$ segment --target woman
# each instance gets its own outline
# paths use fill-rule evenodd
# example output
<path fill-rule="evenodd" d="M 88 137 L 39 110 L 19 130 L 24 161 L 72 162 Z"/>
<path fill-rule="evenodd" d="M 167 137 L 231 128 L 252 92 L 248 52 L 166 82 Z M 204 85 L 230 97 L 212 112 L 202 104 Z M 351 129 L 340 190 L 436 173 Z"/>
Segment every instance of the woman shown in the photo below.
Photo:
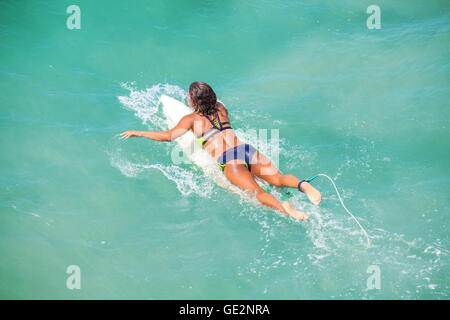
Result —
<path fill-rule="evenodd" d="M 279 187 L 287 187 L 296 188 L 307 195 L 311 202 L 318 206 L 321 201 L 321 194 L 311 185 L 307 182 L 289 174 L 283 175 L 267 157 L 248 144 L 241 142 L 236 136 L 230 125 L 227 109 L 217 101 L 216 95 L 210 86 L 206 83 L 197 81 L 190 85 L 187 97 L 188 104 L 196 111 L 183 117 L 175 127 L 168 131 L 155 132 L 137 131 L 128 131 L 121 133 L 122 138 L 143 137 L 159 141 L 171 141 L 179 137 L 188 131 L 192 129 L 202 147 L 215 159 L 229 181 L 235 185 L 254 194 L 261 203 L 276 209 L 298 220 L 307 220 L 308 216 L 303 212 L 293 209 L 289 202 L 285 201 L 281 203 L 270 194 L 261 189 L 252 176 L 260 177 L 272 185 Z"/>

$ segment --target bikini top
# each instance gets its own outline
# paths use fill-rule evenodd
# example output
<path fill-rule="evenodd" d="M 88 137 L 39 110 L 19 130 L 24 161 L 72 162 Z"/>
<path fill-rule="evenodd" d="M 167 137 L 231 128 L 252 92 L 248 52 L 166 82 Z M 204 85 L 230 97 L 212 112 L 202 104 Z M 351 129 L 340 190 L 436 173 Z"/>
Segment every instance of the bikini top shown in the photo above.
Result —
<path fill-rule="evenodd" d="M 198 139 L 197 140 L 203 148 L 206 143 L 210 140 L 217 134 L 223 131 L 228 129 L 232 129 L 230 122 L 221 122 L 220 120 L 218 111 L 217 110 L 216 116 L 217 120 L 212 121 L 209 117 L 205 116 L 212 125 L 213 127 L 209 129 L 200 136 L 196 138 Z"/>

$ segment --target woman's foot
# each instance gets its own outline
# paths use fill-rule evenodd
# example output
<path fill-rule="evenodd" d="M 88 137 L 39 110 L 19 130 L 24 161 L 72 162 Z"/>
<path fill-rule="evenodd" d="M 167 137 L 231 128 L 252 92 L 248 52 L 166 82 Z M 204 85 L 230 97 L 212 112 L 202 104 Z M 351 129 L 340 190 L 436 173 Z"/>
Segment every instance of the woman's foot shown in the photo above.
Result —
<path fill-rule="evenodd" d="M 282 204 L 282 206 L 285 210 L 287 214 L 297 220 L 307 221 L 309 217 L 304 213 L 300 211 L 293 209 L 289 202 L 285 201 Z"/>
<path fill-rule="evenodd" d="M 305 181 L 301 183 L 300 187 L 302 192 L 304 192 L 312 203 L 318 206 L 320 203 L 322 199 L 322 197 L 319 191 L 316 189 L 309 183 Z"/>

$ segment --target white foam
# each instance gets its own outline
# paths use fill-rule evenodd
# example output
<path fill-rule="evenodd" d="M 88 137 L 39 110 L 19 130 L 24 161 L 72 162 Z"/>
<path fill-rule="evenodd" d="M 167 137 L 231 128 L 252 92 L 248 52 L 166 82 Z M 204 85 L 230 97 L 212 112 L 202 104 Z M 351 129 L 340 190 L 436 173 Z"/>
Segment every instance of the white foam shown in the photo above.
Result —
<path fill-rule="evenodd" d="M 129 96 L 119 96 L 118 98 L 120 103 L 126 108 L 135 112 L 135 116 L 142 120 L 142 124 L 146 125 L 150 124 L 160 129 L 164 129 L 164 119 L 158 115 L 159 107 L 159 99 L 162 94 L 170 95 L 180 100 L 184 100 L 186 98 L 186 94 L 184 90 L 177 86 L 166 84 L 158 84 L 142 90 L 135 89 L 135 83 L 122 83 L 121 86 L 130 92 Z"/>
<path fill-rule="evenodd" d="M 121 173 L 128 177 L 136 178 L 137 177 L 145 177 L 147 173 L 152 174 L 151 171 L 156 169 L 162 173 L 170 180 L 174 182 L 182 195 L 187 196 L 193 193 L 203 197 L 207 197 L 212 193 L 213 184 L 205 179 L 196 172 L 182 168 L 178 166 L 174 165 L 153 164 L 147 163 L 134 163 L 128 160 L 117 151 L 109 152 L 111 165 L 119 169 Z"/>

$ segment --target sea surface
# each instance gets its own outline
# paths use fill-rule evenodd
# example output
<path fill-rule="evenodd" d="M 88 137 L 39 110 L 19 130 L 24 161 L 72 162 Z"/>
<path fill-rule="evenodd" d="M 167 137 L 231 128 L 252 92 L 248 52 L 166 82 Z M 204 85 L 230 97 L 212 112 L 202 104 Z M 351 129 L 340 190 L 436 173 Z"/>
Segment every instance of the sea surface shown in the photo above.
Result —
<path fill-rule="evenodd" d="M 376 1 L 381 13 L 381 29 L 369 29 L 367 9 L 374 1 L 298 1 L 235 0 L 225 1 L 65 1 L 0 1 L 0 299 L 449 299 L 450 137 L 449 123 L 450 37 L 450 1 Z M 176 142 L 158 142 L 142 138 L 119 139 L 119 134 L 127 130 L 152 131 L 167 130 L 159 99 L 162 93 L 184 101 L 190 83 L 197 80 L 209 83 L 227 108 L 235 131 L 256 146 L 263 133 L 279 135 L 277 163 L 281 171 L 305 179 L 322 172 L 333 178 L 347 207 L 369 234 L 372 246 L 368 247 L 362 231 L 341 205 L 331 182 L 320 176 L 311 183 L 324 195 L 320 207 L 313 206 L 304 195 L 293 189 L 292 205 L 311 215 L 308 222 L 298 222 L 217 185 L 192 163 L 174 163 L 171 156 Z M 76 17 L 67 8 L 74 3 L 80 8 L 80 29 L 69 29 Z M 80 273 L 70 273 L 70 266 L 77 266 Z"/>

